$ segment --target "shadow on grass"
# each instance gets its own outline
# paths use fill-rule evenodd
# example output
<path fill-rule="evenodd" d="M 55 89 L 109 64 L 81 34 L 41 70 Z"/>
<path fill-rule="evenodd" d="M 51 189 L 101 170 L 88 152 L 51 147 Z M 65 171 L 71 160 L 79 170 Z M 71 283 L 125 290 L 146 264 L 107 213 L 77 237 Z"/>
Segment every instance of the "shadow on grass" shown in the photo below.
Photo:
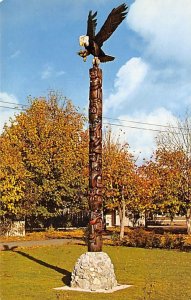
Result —
<path fill-rule="evenodd" d="M 7 245 L 3 245 L 5 251 L 14 251 L 14 253 L 20 254 L 28 259 L 33 261 L 39 264 L 48 268 L 56 271 L 65 276 L 62 279 L 63 283 L 68 286 L 70 286 L 71 276 L 71 272 L 68 271 L 68 270 L 61 268 L 58 267 L 50 264 L 34 257 L 22 251 L 18 250 L 16 250 L 17 246 L 11 247 L 10 247 Z"/>

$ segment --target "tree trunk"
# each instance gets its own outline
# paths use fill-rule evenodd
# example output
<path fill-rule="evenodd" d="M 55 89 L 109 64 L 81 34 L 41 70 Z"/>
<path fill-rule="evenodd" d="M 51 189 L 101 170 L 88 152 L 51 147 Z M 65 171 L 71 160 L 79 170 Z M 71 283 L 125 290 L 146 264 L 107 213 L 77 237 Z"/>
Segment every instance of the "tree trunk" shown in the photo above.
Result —
<path fill-rule="evenodd" d="M 126 205 L 125 207 L 125 202 L 126 201 L 122 200 L 122 206 L 119 206 L 119 210 L 120 226 L 120 241 L 124 238 L 124 234 L 125 222 L 125 211 Z"/>
<path fill-rule="evenodd" d="M 173 226 L 174 226 L 174 215 L 171 215 L 170 218 L 170 225 Z"/>
<path fill-rule="evenodd" d="M 94 64 L 90 71 L 90 82 L 89 105 L 89 169 L 89 201 L 90 215 L 89 230 L 88 247 L 88 251 L 93 252 L 98 252 L 102 251 L 102 231 L 103 227 L 102 214 L 102 208 L 103 204 L 102 197 L 102 70 L 98 66 Z"/>
<path fill-rule="evenodd" d="M 146 230 L 148 228 L 148 224 L 147 220 L 148 218 L 148 214 L 146 210 L 145 211 L 144 215 L 145 219 L 145 226 L 144 226 Z"/>
<path fill-rule="evenodd" d="M 191 208 L 189 208 L 187 209 L 186 220 L 187 230 L 187 234 L 190 235 L 191 233 Z"/>

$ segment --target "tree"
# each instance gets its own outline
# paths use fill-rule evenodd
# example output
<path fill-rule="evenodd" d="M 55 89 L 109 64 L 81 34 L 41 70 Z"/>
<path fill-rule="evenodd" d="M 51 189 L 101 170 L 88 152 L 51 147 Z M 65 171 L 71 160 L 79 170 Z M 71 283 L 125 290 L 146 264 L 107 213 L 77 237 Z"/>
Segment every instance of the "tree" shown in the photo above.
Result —
<path fill-rule="evenodd" d="M 179 186 L 178 198 L 181 203 L 180 208 L 180 213 L 186 215 L 187 226 L 187 230 L 190 235 L 191 231 L 191 117 L 188 112 L 185 117 L 182 121 L 177 119 L 176 126 L 169 125 L 166 132 L 160 133 L 158 137 L 157 136 L 157 141 L 159 152 L 162 156 L 164 162 L 164 155 L 161 153 L 165 153 L 166 157 L 168 157 L 168 153 L 172 157 L 170 161 L 171 163 L 171 167 L 174 166 L 179 174 L 179 184 L 177 183 L 178 188 Z"/>
<path fill-rule="evenodd" d="M 149 213 L 156 213 L 158 209 L 158 203 L 160 187 L 160 179 L 158 169 L 155 161 L 154 161 L 152 157 L 149 161 L 145 161 L 145 163 L 137 168 L 137 172 L 139 180 L 139 186 L 138 193 L 139 205 L 142 209 L 142 210 L 145 214 L 145 225 L 147 225 L 147 218 Z"/>
<path fill-rule="evenodd" d="M 120 239 L 124 238 L 124 225 L 127 208 L 135 199 L 135 195 L 134 180 L 135 176 L 134 163 L 133 158 L 129 151 L 128 145 L 126 144 L 122 145 L 116 141 L 112 138 L 111 130 L 107 130 L 103 143 L 103 185 L 105 189 L 104 196 L 104 201 L 107 208 L 112 209 L 117 209 L 119 214 L 120 224 Z"/>
<path fill-rule="evenodd" d="M 187 215 L 188 210 L 190 207 L 190 202 L 189 198 L 190 188 L 191 188 L 190 183 L 188 186 L 188 181 L 191 177 L 191 169 L 185 171 L 184 167 L 187 163 L 187 157 L 184 152 L 180 150 L 173 151 L 162 149 L 156 150 L 156 159 L 159 177 L 160 177 L 160 192 L 157 199 L 160 199 L 160 203 L 158 203 L 159 210 L 169 214 L 172 222 L 176 214 Z M 187 224 L 187 230 L 189 234 L 189 221 Z"/>
<path fill-rule="evenodd" d="M 0 183 L 1 181 L 0 188 L 0 200 L 1 198 L 0 214 L 2 219 L 6 215 L 7 218 L 13 215 L 18 216 L 18 217 L 23 214 L 24 206 L 24 191 L 26 187 L 26 179 L 29 174 L 24 167 L 20 153 L 17 152 L 16 148 L 11 145 L 10 140 L 7 139 L 6 136 L 1 136 L 0 139 Z"/>
<path fill-rule="evenodd" d="M 64 208 L 76 208 L 86 205 L 86 198 L 84 194 L 87 184 L 87 180 L 84 174 L 87 173 L 88 155 L 88 147 L 84 125 L 85 119 L 83 115 L 79 113 L 70 101 L 66 99 L 62 99 L 56 93 L 50 93 L 48 99 L 42 98 L 31 99 L 31 105 L 26 111 L 19 114 L 12 123 L 10 127 L 5 126 L 4 132 L 1 137 L 2 142 L 0 147 L 2 155 L 1 162 L 1 173 L 3 180 L 1 187 L 6 185 L 6 180 L 10 183 L 12 179 L 7 179 L 13 173 L 13 169 L 10 170 L 4 161 L 8 153 L 10 160 L 13 152 L 17 158 L 14 163 L 19 166 L 14 168 L 17 177 L 20 178 L 20 188 L 17 199 L 14 195 L 15 191 L 12 188 L 12 197 L 16 203 L 27 203 L 29 209 L 23 213 L 35 216 L 46 218 L 62 214 Z M 8 147 L 9 151 L 4 152 L 3 147 Z M 62 100 L 62 105 L 58 104 Z M 4 189 L 6 194 L 6 187 Z M 9 212 L 5 210 L 5 213 Z"/>

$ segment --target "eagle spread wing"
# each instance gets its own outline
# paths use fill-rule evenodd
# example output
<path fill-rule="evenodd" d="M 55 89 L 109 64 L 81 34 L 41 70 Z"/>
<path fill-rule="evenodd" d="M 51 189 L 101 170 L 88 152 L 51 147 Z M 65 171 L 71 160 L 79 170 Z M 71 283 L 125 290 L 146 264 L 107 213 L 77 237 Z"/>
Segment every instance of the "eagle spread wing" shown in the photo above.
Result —
<path fill-rule="evenodd" d="M 91 41 L 95 36 L 95 31 L 97 23 L 97 19 L 95 19 L 95 18 L 97 14 L 97 12 L 95 12 L 92 16 L 92 11 L 90 11 L 88 16 L 87 27 L 87 37 L 88 35 Z"/>
<path fill-rule="evenodd" d="M 107 40 L 112 34 L 116 29 L 121 22 L 125 19 L 127 12 L 127 8 L 126 4 L 123 4 L 118 7 L 113 9 L 106 20 L 104 24 L 98 33 L 95 37 L 95 41 L 100 47 L 104 44 L 102 43 Z M 95 13 L 92 17 L 92 21 L 91 23 L 95 22 L 96 25 L 96 20 L 93 20 Z M 94 25 L 94 29 L 95 31 L 95 27 Z M 92 26 L 93 24 L 90 26 Z M 94 33 L 95 35 L 95 32 Z"/>

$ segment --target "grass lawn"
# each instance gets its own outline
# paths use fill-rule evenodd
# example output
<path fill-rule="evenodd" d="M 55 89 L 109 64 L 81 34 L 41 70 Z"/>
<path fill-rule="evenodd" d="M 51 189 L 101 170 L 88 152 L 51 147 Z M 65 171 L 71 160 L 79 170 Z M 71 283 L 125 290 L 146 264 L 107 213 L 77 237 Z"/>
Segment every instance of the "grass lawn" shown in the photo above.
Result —
<path fill-rule="evenodd" d="M 1 300 L 11 300 L 40 299 L 45 300 L 49 299 L 68 300 L 95 300 L 107 299 L 130 300 L 186 300 L 191 299 L 191 253 L 187 253 L 175 251 L 142 249 L 136 248 L 119 247 L 105 246 L 103 251 L 108 253 L 114 265 L 118 282 L 122 284 L 129 284 L 134 285 L 127 289 L 115 292 L 111 294 L 104 294 L 55 291 L 53 288 L 62 286 L 68 284 L 70 275 L 74 265 L 79 256 L 86 251 L 86 247 L 78 245 L 65 245 L 63 246 L 57 246 L 29 248 L 18 248 L 14 251 L 1 251 Z"/>

